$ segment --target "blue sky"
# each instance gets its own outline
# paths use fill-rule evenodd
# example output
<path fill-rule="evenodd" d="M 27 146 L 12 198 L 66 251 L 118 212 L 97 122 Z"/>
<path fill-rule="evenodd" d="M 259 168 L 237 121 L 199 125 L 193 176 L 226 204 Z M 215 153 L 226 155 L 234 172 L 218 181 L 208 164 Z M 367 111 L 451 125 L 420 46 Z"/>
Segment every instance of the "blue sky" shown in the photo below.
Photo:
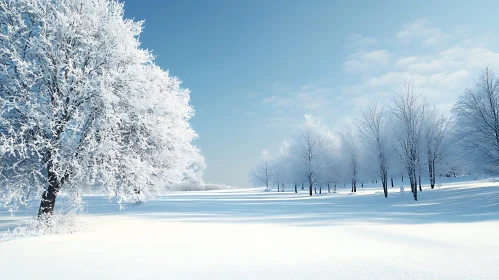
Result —
<path fill-rule="evenodd" d="M 215 0 L 208 1 L 180 0 L 126 0 L 125 5 L 126 17 L 145 20 L 145 28 L 141 38 L 143 47 L 153 50 L 157 64 L 182 80 L 191 91 L 191 103 L 197 112 L 191 123 L 200 136 L 195 143 L 202 151 L 208 164 L 204 181 L 242 186 L 248 186 L 248 172 L 257 163 L 262 149 L 269 149 L 271 153 L 277 153 L 280 141 L 289 138 L 296 124 L 308 113 L 316 116 L 332 128 L 339 128 L 346 117 L 355 119 L 360 107 L 371 98 L 387 102 L 403 75 L 412 74 L 419 88 L 428 95 L 428 99 L 448 111 L 456 98 L 467 86 L 471 86 L 480 69 L 488 64 L 499 69 L 499 43 L 497 35 L 499 1 L 371 1 Z"/>

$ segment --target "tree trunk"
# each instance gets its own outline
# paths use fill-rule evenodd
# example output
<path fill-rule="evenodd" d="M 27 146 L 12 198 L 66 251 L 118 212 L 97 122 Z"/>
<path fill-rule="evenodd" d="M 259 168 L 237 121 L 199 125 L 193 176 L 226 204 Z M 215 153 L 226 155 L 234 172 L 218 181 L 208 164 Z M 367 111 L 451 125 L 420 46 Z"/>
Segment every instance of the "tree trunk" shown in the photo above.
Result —
<path fill-rule="evenodd" d="M 432 190 L 435 186 L 436 182 L 436 173 L 435 162 L 432 162 L 432 173 L 433 177 L 432 184 Z"/>
<path fill-rule="evenodd" d="M 302 190 L 304 190 L 304 183 L 302 183 Z"/>
<path fill-rule="evenodd" d="M 321 189 L 322 191 L 322 186 L 320 186 L 319 189 L 319 194 L 322 194 Z"/>
<path fill-rule="evenodd" d="M 309 194 L 310 196 L 314 195 L 312 194 L 312 190 L 313 184 L 311 183 L 309 183 Z"/>
<path fill-rule="evenodd" d="M 414 180 L 412 175 L 409 175 L 410 183 L 411 187 L 411 191 L 414 195 L 414 184 L 415 186 Z"/>
<path fill-rule="evenodd" d="M 382 183 L 383 191 L 385 198 L 387 198 L 387 188 L 388 184 L 387 180 L 387 176 L 383 171 L 381 178 Z"/>
<path fill-rule="evenodd" d="M 435 170 L 434 165 L 430 160 L 429 165 L 429 169 L 430 185 L 431 189 L 434 189 L 435 183 Z"/>
<path fill-rule="evenodd" d="M 394 187 L 393 178 L 392 176 L 391 178 L 391 183 L 392 189 Z"/>
<path fill-rule="evenodd" d="M 48 179 L 49 184 L 47 190 L 44 191 L 42 197 L 40 204 L 38 216 L 39 219 L 43 215 L 52 215 L 53 213 L 57 195 L 59 191 L 60 186 L 56 174 L 52 170 L 52 165 L 50 160 L 47 167 L 48 171 L 47 173 Z"/>
<path fill-rule="evenodd" d="M 404 176 L 402 174 L 402 183 L 404 180 Z"/>
<path fill-rule="evenodd" d="M 362 181 L 361 186 L 363 189 L 363 183 Z"/>
<path fill-rule="evenodd" d="M 297 184 L 295 182 L 294 186 L 295 190 L 295 193 L 297 193 Z"/>
<path fill-rule="evenodd" d="M 317 194 L 316 185 L 314 188 L 314 193 Z"/>
<path fill-rule="evenodd" d="M 284 183 L 280 183 L 282 184 L 281 187 L 282 185 L 282 189 L 281 189 L 283 193 L 284 191 Z"/>
<path fill-rule="evenodd" d="M 414 189 L 413 194 L 415 201 L 417 201 L 417 196 L 418 192 L 417 194 L 418 189 L 417 188 L 417 183 L 416 176 L 414 173 L 413 178 L 414 176 L 413 180 L 414 184 L 413 191 Z"/>
<path fill-rule="evenodd" d="M 330 184 L 328 182 L 328 193 L 330 193 Z"/>
<path fill-rule="evenodd" d="M 419 190 L 422 191 L 421 182 L 421 177 L 419 174 Z"/>

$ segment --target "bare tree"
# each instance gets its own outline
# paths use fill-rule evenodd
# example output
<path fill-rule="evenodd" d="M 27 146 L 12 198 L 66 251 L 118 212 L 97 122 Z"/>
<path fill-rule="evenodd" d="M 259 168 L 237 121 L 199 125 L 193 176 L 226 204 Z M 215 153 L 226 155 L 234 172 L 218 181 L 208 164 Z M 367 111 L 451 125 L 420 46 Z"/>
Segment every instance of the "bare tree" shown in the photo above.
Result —
<path fill-rule="evenodd" d="M 352 128 L 349 124 L 344 133 L 339 133 L 342 145 L 342 148 L 348 162 L 348 170 L 349 176 L 351 180 L 351 192 L 356 192 L 356 186 L 359 168 L 358 153 L 358 147 L 356 139 Z"/>
<path fill-rule="evenodd" d="M 388 137 L 386 133 L 386 119 L 385 112 L 382 107 L 378 105 L 379 104 L 375 102 L 369 104 L 367 107 L 362 109 L 361 112 L 362 118 L 357 125 L 360 136 L 364 143 L 374 148 L 374 153 L 375 153 L 377 162 L 379 175 L 381 179 L 383 189 L 385 198 L 387 197 L 388 191 L 388 162 L 389 158 L 388 153 Z M 392 186 L 393 184 L 393 178 L 392 180 Z"/>
<path fill-rule="evenodd" d="M 448 121 L 439 111 L 436 107 L 431 107 L 428 111 L 426 115 L 425 126 L 425 143 L 427 152 L 428 166 L 428 171 L 430 182 L 431 189 L 434 189 L 436 178 L 436 165 L 442 160 L 444 152 L 443 141 L 445 137 L 447 131 L 448 125 Z"/>
<path fill-rule="evenodd" d="M 453 109 L 455 120 L 455 127 L 458 139 L 463 148 L 462 150 L 467 159 L 472 161 L 479 162 L 481 167 L 494 171 L 498 171 L 499 159 L 499 80 L 495 75 L 492 69 L 486 67 L 482 71 L 473 89 L 467 89 L 459 98 Z"/>
<path fill-rule="evenodd" d="M 273 168 L 271 163 L 271 159 L 267 150 L 263 150 L 262 153 L 261 157 L 260 162 L 257 167 L 253 170 L 252 169 L 250 175 L 252 181 L 258 184 L 265 184 L 265 185 L 268 190 L 269 186 L 269 182 L 270 183 L 273 176 Z"/>
<path fill-rule="evenodd" d="M 426 102 L 422 94 L 417 92 L 415 86 L 415 81 L 411 78 L 404 79 L 401 87 L 394 99 L 394 106 L 393 110 L 394 120 L 393 124 L 397 142 L 397 152 L 408 174 L 412 192 L 415 200 L 417 200 L 417 177 L 420 149 L 420 141 L 423 128 L 425 109 L 426 111 Z"/>
<path fill-rule="evenodd" d="M 305 115 L 305 123 L 304 123 L 298 127 L 299 131 L 298 140 L 298 150 L 304 165 L 304 175 L 309 185 L 309 195 L 312 196 L 313 186 L 319 181 L 320 171 L 320 157 L 324 149 L 326 142 L 326 140 L 323 133 L 328 133 L 324 125 L 316 120 L 311 115 Z"/>

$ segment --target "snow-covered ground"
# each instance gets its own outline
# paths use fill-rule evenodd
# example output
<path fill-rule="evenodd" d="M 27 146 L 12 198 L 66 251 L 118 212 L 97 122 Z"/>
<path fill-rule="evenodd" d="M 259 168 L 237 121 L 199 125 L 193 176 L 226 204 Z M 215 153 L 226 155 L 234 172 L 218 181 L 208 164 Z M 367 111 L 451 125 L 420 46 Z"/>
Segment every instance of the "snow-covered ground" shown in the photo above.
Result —
<path fill-rule="evenodd" d="M 122 210 L 102 197 L 85 197 L 85 214 L 79 220 L 84 223 L 84 229 L 78 233 L 27 237 L 0 242 L 0 279 L 258 279 L 467 279 L 499 279 L 499 184 L 490 179 L 460 182 L 458 178 L 432 190 L 425 186 L 418 202 L 412 200 L 410 190 L 403 194 L 399 192 L 400 181 L 390 190 L 389 199 L 383 199 L 381 188 L 367 185 L 352 196 L 347 188 L 339 187 L 338 192 L 308 197 L 305 190 L 295 195 L 289 186 L 285 193 L 265 192 L 261 189 L 242 189 L 219 191 L 177 193 Z M 28 208 L 12 216 L 4 209 L 0 210 L 0 233 L 22 223 L 36 212 L 36 208 Z"/>

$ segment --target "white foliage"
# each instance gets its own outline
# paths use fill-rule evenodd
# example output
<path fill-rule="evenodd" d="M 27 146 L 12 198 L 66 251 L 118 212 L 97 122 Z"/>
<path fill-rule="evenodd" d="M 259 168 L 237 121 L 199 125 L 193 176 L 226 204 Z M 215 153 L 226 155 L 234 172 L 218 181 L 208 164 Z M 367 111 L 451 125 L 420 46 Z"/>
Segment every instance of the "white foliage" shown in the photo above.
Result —
<path fill-rule="evenodd" d="M 143 23 L 123 18 L 123 3 L 110 0 L 61 0 L 47 1 L 25 0 L 12 1 L 2 0 L 0 4 L 0 22 L 2 26 L 0 37 L 0 112 L 2 119 L 0 127 L 0 155 L 2 159 L 0 186 L 0 204 L 14 208 L 25 203 L 29 199 L 38 198 L 52 186 L 56 195 L 59 189 L 74 195 L 91 190 L 118 196 L 120 201 L 136 201 L 138 193 L 143 196 L 154 195 L 166 185 L 179 183 L 185 180 L 200 182 L 205 160 L 191 143 L 197 136 L 188 123 L 194 112 L 189 103 L 189 91 L 180 87 L 180 81 L 154 65 L 152 53 L 140 48 L 139 38 Z"/>

